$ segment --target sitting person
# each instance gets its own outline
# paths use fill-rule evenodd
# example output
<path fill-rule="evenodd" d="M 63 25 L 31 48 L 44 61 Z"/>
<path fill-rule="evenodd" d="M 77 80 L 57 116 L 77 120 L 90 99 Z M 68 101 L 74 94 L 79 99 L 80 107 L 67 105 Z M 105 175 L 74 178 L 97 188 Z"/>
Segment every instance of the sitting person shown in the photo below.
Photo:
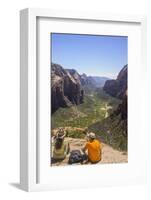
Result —
<path fill-rule="evenodd" d="M 52 159 L 56 161 L 57 160 L 61 160 L 65 159 L 67 154 L 68 154 L 70 150 L 69 145 L 68 143 L 64 141 L 65 135 L 64 131 L 63 129 L 59 129 L 59 130 L 56 136 L 55 137 L 54 142 L 52 154 L 53 153 Z"/>
<path fill-rule="evenodd" d="M 92 163 L 99 163 L 97 162 L 101 161 L 102 151 L 102 146 L 100 142 L 96 139 L 96 137 L 95 133 L 91 133 L 93 132 L 87 134 L 88 140 L 86 144 L 82 150 L 85 154 L 87 150 L 88 161 Z"/>

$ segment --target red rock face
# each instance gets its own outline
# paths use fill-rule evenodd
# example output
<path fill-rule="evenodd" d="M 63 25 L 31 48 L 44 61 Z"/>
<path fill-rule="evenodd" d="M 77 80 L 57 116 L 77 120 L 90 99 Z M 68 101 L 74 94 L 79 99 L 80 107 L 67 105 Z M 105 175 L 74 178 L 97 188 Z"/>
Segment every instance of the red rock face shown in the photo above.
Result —
<path fill-rule="evenodd" d="M 122 99 L 123 99 L 123 97 L 125 93 L 125 92 L 127 89 L 127 65 L 125 65 L 121 71 L 119 73 L 116 80 L 108 80 L 106 81 L 104 86 L 103 89 L 105 91 L 112 96 L 115 97 Z"/>
<path fill-rule="evenodd" d="M 56 111 L 59 107 L 68 107 L 74 104 L 78 105 L 79 104 L 83 102 L 84 97 L 84 93 L 81 87 L 80 80 L 79 82 L 78 75 L 75 79 L 75 76 L 67 70 L 66 70 L 62 67 L 61 66 L 56 64 L 52 64 L 51 67 L 51 111 L 52 113 Z"/>

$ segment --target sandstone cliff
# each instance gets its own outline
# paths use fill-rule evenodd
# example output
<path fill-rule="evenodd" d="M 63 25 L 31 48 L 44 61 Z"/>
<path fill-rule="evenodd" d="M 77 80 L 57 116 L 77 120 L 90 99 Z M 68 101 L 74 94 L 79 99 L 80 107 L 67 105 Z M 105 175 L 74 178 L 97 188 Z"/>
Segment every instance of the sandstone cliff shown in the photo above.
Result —
<path fill-rule="evenodd" d="M 83 102 L 84 97 L 84 93 L 82 89 L 81 90 L 81 85 L 78 79 L 67 70 L 66 70 L 61 66 L 57 64 L 52 63 L 51 66 L 51 109 L 52 113 L 56 111 L 59 107 L 68 107 L 74 104 L 78 105 L 79 104 Z"/>
<path fill-rule="evenodd" d="M 103 89 L 106 92 L 112 96 L 115 97 L 122 99 L 127 89 L 127 65 L 125 65 L 119 73 L 116 80 L 108 80 L 106 81 L 104 86 Z"/>

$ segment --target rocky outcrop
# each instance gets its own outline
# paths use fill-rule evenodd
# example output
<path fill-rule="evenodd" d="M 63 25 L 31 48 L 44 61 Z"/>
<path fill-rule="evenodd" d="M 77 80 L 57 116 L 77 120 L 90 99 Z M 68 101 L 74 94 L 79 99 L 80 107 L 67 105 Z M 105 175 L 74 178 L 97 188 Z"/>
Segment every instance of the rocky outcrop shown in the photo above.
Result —
<path fill-rule="evenodd" d="M 107 164 L 112 163 L 110 164 L 117 163 L 127 163 L 128 161 L 128 157 L 127 152 L 124 152 L 113 149 L 112 147 L 106 144 L 101 141 L 102 145 L 102 160 L 97 164 Z M 73 150 L 81 150 L 87 141 L 86 140 L 86 139 L 75 138 L 69 137 L 65 137 L 65 141 L 70 144 L 70 153 Z M 68 154 L 64 160 L 58 161 L 54 161 L 54 159 L 52 159 L 51 165 L 54 166 L 65 166 L 70 164 L 68 164 L 69 156 L 71 154 Z M 85 164 L 91 165 L 90 161 L 83 164 Z M 77 163 L 76 165 L 81 165 L 81 163 Z"/>
<path fill-rule="evenodd" d="M 127 90 L 123 96 L 121 104 L 119 104 L 119 105 L 116 110 L 115 110 L 111 116 L 111 118 L 113 118 L 117 117 L 119 120 L 119 124 L 122 131 L 123 129 L 123 135 L 127 137 L 127 114 L 128 112 L 127 107 L 128 109 L 127 104 Z"/>
<path fill-rule="evenodd" d="M 74 104 L 78 105 L 79 104 L 83 102 L 84 96 L 84 92 L 81 88 L 81 85 L 79 80 L 71 73 L 67 70 L 66 70 L 61 66 L 57 64 L 52 63 L 51 66 L 51 109 L 52 113 L 56 111 L 59 107 L 68 107 Z"/>
<path fill-rule="evenodd" d="M 103 89 L 106 92 L 112 96 L 115 97 L 122 99 L 127 89 L 127 65 L 125 65 L 121 71 L 119 73 L 116 80 L 108 80 L 106 81 L 104 86 Z"/>
<path fill-rule="evenodd" d="M 114 114 L 119 115 L 120 113 L 121 117 L 121 120 L 127 120 L 127 90 L 123 97 L 121 104 L 120 103 L 118 107 L 114 112 Z"/>
<path fill-rule="evenodd" d="M 75 79 L 77 83 L 81 85 L 81 77 L 79 73 L 74 69 L 66 69 L 66 71 L 70 73 L 71 76 Z"/>

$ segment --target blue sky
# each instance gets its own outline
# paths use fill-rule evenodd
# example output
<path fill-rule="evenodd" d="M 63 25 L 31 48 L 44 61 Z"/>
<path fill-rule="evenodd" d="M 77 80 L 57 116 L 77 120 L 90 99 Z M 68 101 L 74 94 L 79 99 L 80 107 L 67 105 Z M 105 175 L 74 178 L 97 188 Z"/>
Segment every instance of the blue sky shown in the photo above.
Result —
<path fill-rule="evenodd" d="M 90 35 L 70 34 L 52 33 L 50 37 L 51 37 L 51 50 L 52 62 L 62 65 L 65 68 L 76 69 L 80 74 L 85 73 L 88 75 L 103 76 L 112 78 L 116 78 L 116 77 L 119 72 L 128 61 L 127 54 L 128 37 L 124 36 L 106 36 Z"/>

